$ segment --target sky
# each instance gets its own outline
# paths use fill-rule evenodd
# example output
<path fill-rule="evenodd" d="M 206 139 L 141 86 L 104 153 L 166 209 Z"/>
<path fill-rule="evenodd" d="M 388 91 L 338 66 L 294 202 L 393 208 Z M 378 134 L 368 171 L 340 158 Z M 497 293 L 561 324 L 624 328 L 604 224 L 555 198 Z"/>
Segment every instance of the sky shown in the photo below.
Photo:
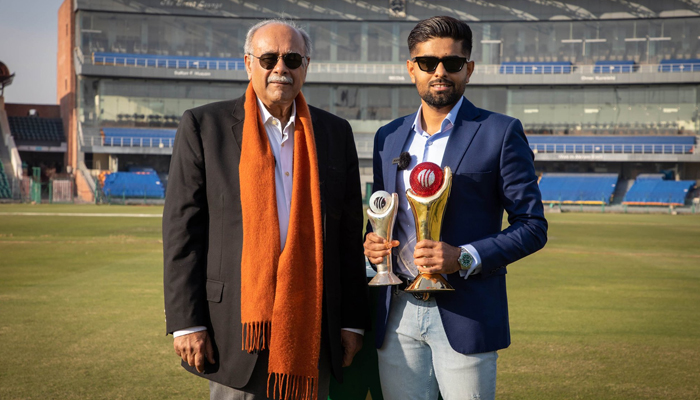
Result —
<path fill-rule="evenodd" d="M 0 61 L 4 63 L 15 76 L 13 83 L 5 88 L 4 95 L 6 103 L 44 104 L 56 104 L 57 23 L 58 15 L 58 9 L 64 0 L 0 0 Z"/>

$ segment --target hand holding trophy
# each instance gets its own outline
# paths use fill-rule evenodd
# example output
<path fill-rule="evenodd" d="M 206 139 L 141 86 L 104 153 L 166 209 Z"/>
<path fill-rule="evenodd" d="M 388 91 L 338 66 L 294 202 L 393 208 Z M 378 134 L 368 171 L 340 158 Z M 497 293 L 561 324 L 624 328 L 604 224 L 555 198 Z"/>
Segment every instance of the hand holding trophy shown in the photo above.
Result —
<path fill-rule="evenodd" d="M 423 162 L 415 166 L 410 175 L 410 188 L 405 192 L 414 217 L 417 241 L 426 240 L 440 241 L 443 217 L 450 192 L 452 180 L 452 170 L 447 166 L 443 170 L 436 164 L 429 162 Z M 443 291 L 453 291 L 454 289 L 441 274 L 434 274 L 420 273 L 410 286 L 405 289 L 406 292 L 421 293 L 427 293 Z"/>
<path fill-rule="evenodd" d="M 385 191 L 377 191 L 371 196 L 367 212 L 371 226 L 375 234 L 390 242 L 392 239 L 393 228 L 397 213 L 399 203 L 397 193 L 391 194 Z M 383 261 L 376 265 L 377 271 L 377 275 L 369 282 L 368 286 L 384 286 L 401 284 L 401 280 L 392 273 L 392 257 L 388 254 Z"/>

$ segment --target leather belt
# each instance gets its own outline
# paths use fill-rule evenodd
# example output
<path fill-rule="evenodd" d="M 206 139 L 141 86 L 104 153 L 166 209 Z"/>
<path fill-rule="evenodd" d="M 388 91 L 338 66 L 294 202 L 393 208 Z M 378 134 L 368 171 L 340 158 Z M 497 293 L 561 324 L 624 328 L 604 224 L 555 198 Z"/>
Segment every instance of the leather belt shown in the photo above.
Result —
<path fill-rule="evenodd" d="M 402 276 L 397 276 L 401 281 L 401 283 L 393 286 L 393 293 L 398 296 L 399 291 L 405 291 L 406 288 L 411 285 L 412 281 L 407 279 Z M 421 293 L 407 292 L 419 300 L 426 301 L 430 300 L 431 293 Z"/>

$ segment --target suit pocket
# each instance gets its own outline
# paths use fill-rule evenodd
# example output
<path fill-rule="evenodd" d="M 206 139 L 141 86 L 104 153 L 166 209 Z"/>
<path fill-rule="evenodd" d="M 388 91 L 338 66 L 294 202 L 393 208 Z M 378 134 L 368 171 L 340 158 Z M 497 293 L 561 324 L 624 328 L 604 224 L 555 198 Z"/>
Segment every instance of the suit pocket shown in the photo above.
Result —
<path fill-rule="evenodd" d="M 485 171 L 483 172 L 465 172 L 455 173 L 454 175 L 458 177 L 459 180 L 479 182 L 484 182 L 489 180 L 493 178 L 493 171 Z"/>
<path fill-rule="evenodd" d="M 223 282 L 207 279 L 206 286 L 206 293 L 208 301 L 213 302 L 220 303 L 222 299 L 224 284 Z"/>

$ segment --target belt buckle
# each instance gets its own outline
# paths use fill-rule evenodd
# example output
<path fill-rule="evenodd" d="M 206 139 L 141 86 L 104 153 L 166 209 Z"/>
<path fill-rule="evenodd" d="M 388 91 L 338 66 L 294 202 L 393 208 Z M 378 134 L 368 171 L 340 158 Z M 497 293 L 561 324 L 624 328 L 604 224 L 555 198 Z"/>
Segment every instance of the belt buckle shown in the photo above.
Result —
<path fill-rule="evenodd" d="M 430 299 L 430 293 L 426 292 L 422 292 L 424 293 L 410 293 L 418 300 L 425 301 L 429 301 Z"/>

